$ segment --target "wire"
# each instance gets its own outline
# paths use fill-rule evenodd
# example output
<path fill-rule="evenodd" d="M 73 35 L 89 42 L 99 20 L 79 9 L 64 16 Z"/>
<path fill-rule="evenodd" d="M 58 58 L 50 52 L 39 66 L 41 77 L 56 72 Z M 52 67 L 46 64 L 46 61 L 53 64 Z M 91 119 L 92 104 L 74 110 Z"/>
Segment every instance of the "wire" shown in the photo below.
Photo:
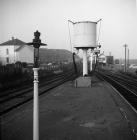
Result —
<path fill-rule="evenodd" d="M 96 21 L 96 23 L 100 22 L 102 19 L 98 19 L 100 20 Z"/>
<path fill-rule="evenodd" d="M 69 19 L 68 21 L 68 26 L 69 34 L 69 38 L 71 50 L 71 52 L 73 52 L 73 48 L 71 38 L 70 28 L 69 23 Z"/>
<path fill-rule="evenodd" d="M 70 28 L 69 23 L 70 22 L 74 24 L 74 22 L 73 22 L 69 20 L 68 19 L 68 23 L 69 37 L 70 43 L 72 55 L 73 63 L 76 76 L 78 72 L 77 67 L 75 60 L 75 53 L 73 52 L 73 48 L 71 38 Z"/>
<path fill-rule="evenodd" d="M 76 23 L 70 20 L 67 21 L 70 22 L 73 24 L 74 24 Z"/>
<path fill-rule="evenodd" d="M 100 22 L 99 30 L 98 34 L 97 43 L 98 44 L 100 36 L 100 31 L 101 33 L 100 29 L 101 31 L 101 20 L 99 20 Z"/>

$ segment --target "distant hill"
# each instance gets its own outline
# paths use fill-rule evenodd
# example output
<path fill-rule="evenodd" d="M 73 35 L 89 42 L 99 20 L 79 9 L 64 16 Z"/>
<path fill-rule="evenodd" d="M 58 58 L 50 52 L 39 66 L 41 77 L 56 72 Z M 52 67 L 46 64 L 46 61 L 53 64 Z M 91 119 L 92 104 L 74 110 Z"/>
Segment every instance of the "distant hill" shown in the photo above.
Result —
<path fill-rule="evenodd" d="M 62 61 L 67 62 L 72 62 L 72 53 L 70 51 L 63 49 L 50 49 L 40 48 L 39 52 L 40 56 L 40 63 L 44 63 L 55 62 L 64 62 Z M 77 61 L 80 59 L 77 55 L 75 58 L 76 58 L 76 62 Z"/>
<path fill-rule="evenodd" d="M 137 64 L 137 59 L 129 59 L 129 64 Z M 126 60 L 122 59 L 119 61 L 124 64 L 126 62 L 124 61 Z"/>

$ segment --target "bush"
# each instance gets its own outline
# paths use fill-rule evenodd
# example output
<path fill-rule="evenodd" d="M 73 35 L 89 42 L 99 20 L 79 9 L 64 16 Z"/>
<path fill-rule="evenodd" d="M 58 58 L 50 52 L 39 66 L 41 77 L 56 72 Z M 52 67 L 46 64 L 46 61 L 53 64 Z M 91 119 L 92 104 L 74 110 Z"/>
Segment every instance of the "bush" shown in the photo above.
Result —
<path fill-rule="evenodd" d="M 14 87 L 22 84 L 23 82 L 24 84 L 24 81 L 30 82 L 32 79 L 31 73 L 26 71 L 23 71 L 21 64 L 22 63 L 17 62 L 19 63 L 13 64 L 9 64 L 5 66 L 1 66 L 0 69 L 0 86 L 1 84 L 0 90 L 2 89 L 9 88 L 14 85 Z"/>

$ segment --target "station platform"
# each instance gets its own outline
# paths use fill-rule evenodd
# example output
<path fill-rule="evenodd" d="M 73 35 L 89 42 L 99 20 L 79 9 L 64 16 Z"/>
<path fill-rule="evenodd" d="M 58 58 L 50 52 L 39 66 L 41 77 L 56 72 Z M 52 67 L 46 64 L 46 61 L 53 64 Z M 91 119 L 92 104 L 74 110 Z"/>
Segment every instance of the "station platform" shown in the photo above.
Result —
<path fill-rule="evenodd" d="M 39 100 L 40 104 L 40 140 L 136 140 L 137 136 L 136 137 L 137 127 L 137 115 L 128 105 L 121 97 L 115 89 L 110 86 L 107 82 L 102 81 L 93 75 L 92 79 L 92 83 L 91 87 L 83 88 L 78 88 L 74 87 L 74 81 L 67 82 L 60 86 L 42 95 Z M 32 140 L 33 132 L 33 128 L 32 124 L 33 120 L 32 116 L 33 112 L 32 110 L 33 106 L 32 102 L 29 102 L 18 108 L 6 114 L 1 117 L 1 132 L 2 140 Z"/>

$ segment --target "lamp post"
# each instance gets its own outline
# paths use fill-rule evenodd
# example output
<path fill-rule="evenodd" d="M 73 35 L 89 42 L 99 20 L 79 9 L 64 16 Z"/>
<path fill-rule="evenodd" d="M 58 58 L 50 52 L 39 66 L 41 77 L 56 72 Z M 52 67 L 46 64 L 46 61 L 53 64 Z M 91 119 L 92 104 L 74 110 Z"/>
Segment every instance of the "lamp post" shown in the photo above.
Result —
<path fill-rule="evenodd" d="M 40 35 L 40 32 L 36 31 L 35 33 L 34 31 L 34 37 L 33 42 L 29 43 L 26 44 L 29 45 L 33 45 L 34 49 L 34 69 L 33 67 L 34 75 L 34 93 L 33 97 L 34 95 L 33 104 L 33 140 L 39 140 L 39 99 L 38 84 L 38 78 L 39 62 L 38 64 L 39 60 L 39 50 L 40 46 L 46 46 L 46 44 L 42 43 L 41 42 L 40 37 L 39 39 Z"/>

